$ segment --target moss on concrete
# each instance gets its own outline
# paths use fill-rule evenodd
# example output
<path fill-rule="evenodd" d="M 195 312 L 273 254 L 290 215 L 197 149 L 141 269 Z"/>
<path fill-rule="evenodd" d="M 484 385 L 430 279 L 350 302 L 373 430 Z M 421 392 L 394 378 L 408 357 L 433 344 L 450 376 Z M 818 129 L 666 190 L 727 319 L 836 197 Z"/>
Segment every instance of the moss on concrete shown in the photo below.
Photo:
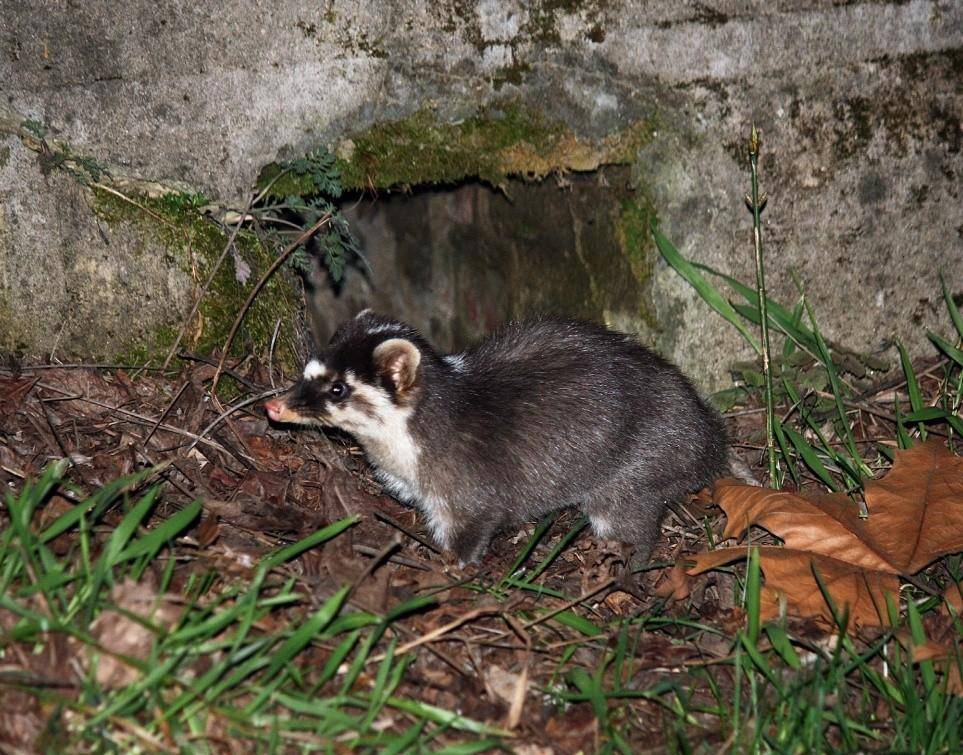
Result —
<path fill-rule="evenodd" d="M 164 249 L 172 267 L 181 269 L 192 280 L 192 301 L 202 294 L 201 290 L 230 237 L 198 210 L 205 202 L 203 195 L 171 193 L 156 198 L 137 197 L 126 200 L 101 189 L 94 189 L 93 211 L 108 224 L 133 223 L 139 235 Z M 274 254 L 262 246 L 253 234 L 243 231 L 236 235 L 235 249 L 252 271 L 245 282 L 237 280 L 235 260 L 229 254 L 214 276 L 211 286 L 202 296 L 198 310 L 182 341 L 181 347 L 201 353 L 211 353 L 223 346 L 234 320 L 254 285 L 274 259 Z M 293 276 L 281 270 L 271 278 L 254 300 L 232 344 L 232 354 L 263 353 L 269 344 L 278 319 L 287 324 L 296 318 L 301 306 L 299 286 Z M 139 338 L 122 346 L 123 356 L 139 363 L 166 356 L 184 323 L 174 322 L 156 328 L 148 339 Z M 296 361 L 295 347 L 287 338 L 280 338 L 275 351 L 275 361 L 293 366 Z"/>
<path fill-rule="evenodd" d="M 537 180 L 555 171 L 595 169 L 604 164 L 631 160 L 632 146 L 642 141 L 647 131 L 644 124 L 638 124 L 599 143 L 581 139 L 563 124 L 550 121 L 537 111 L 513 103 L 501 109 L 490 109 L 456 123 L 441 121 L 429 108 L 422 108 L 403 120 L 377 124 L 343 142 L 341 168 L 343 185 L 361 188 L 368 186 L 384 187 L 454 182 L 474 177 L 496 186 L 512 176 Z"/>
<path fill-rule="evenodd" d="M 640 288 L 646 291 L 650 289 L 654 263 L 658 256 L 650 229 L 651 220 L 655 217 L 654 207 L 641 189 L 637 189 L 631 196 L 622 200 L 618 221 L 617 236 L 619 245 Z M 646 298 L 640 298 L 638 305 L 638 315 L 645 324 L 651 328 L 657 328 L 657 320 Z"/>
<path fill-rule="evenodd" d="M 556 172 L 595 170 L 605 164 L 626 164 L 632 161 L 638 148 L 649 140 L 651 126 L 642 120 L 599 141 L 580 138 L 565 124 L 549 120 L 540 111 L 512 102 L 498 107 L 490 107 L 469 118 L 454 122 L 442 120 L 430 107 L 423 107 L 404 119 L 377 123 L 342 140 L 336 149 L 342 185 L 346 188 L 361 189 L 455 183 L 467 179 L 479 179 L 493 186 L 500 186 L 510 177 L 537 180 Z M 289 174 L 279 177 L 281 167 L 274 162 L 262 170 L 257 185 L 263 188 L 276 179 L 271 192 L 276 195 L 309 195 L 318 191 L 309 177 Z"/>

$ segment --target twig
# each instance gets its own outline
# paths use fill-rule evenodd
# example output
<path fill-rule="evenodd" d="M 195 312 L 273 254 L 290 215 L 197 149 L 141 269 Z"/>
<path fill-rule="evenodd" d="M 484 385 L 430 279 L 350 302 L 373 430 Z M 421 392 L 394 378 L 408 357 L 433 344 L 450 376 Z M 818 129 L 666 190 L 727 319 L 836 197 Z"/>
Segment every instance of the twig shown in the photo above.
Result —
<path fill-rule="evenodd" d="M 128 417 L 132 420 L 150 426 L 157 420 L 94 399 L 83 396 L 72 395 L 60 388 L 51 384 L 37 383 L 40 387 L 60 393 L 66 398 L 62 400 L 79 400 L 109 410 L 114 413 Z M 224 453 L 230 452 L 219 443 L 207 439 L 176 426 L 161 423 L 158 428 L 170 432 L 194 439 L 195 444 L 202 443 Z"/>
<path fill-rule="evenodd" d="M 166 368 L 177 351 L 181 342 L 196 314 L 202 301 L 227 255 L 235 243 L 236 238 L 253 203 L 253 197 L 248 203 L 240 219 L 232 231 L 219 257 L 216 261 L 207 279 L 196 297 L 190 312 L 183 324 L 174 343 L 168 353 L 162 366 Z"/>
<path fill-rule="evenodd" d="M 449 633 L 458 627 L 481 616 L 497 614 L 501 613 L 500 608 L 493 606 L 481 606 L 464 614 L 456 619 L 429 632 L 416 639 L 402 645 L 396 649 L 394 655 L 398 657 L 422 645 L 433 641 Z M 383 659 L 382 655 L 380 658 L 371 658 L 369 662 L 376 662 Z"/>
<path fill-rule="evenodd" d="M 276 395 L 282 391 L 279 389 L 274 389 L 261 393 L 230 406 L 226 409 L 214 420 L 196 436 L 194 440 L 187 449 L 185 453 L 190 453 L 205 437 L 211 431 L 226 418 L 239 409 L 268 397 Z M 223 446 L 219 444 L 221 450 L 226 450 Z M 246 457 L 252 460 L 251 457 Z"/>
<path fill-rule="evenodd" d="M 774 432 L 775 413 L 770 356 L 770 345 L 768 315 L 760 216 L 764 199 L 760 201 L 758 182 L 759 135 L 753 124 L 748 145 L 748 150 L 751 178 L 751 194 L 750 201 L 753 218 L 753 238 L 756 273 L 757 292 L 760 314 L 762 342 L 762 363 L 765 382 L 766 414 L 766 441 L 770 482 L 771 488 L 778 488 L 778 481 Z"/>
<path fill-rule="evenodd" d="M 396 533 L 391 540 L 371 559 L 364 570 L 351 585 L 348 592 L 349 596 L 353 594 L 364 580 L 368 578 L 383 561 L 396 549 L 401 545 L 401 538 L 400 534 Z"/>
<path fill-rule="evenodd" d="M 56 443 L 65 458 L 70 459 L 70 454 L 59 432 L 56 428 L 50 411 L 47 407 L 45 402 L 41 397 L 40 401 L 47 424 L 50 429 Z"/>
<path fill-rule="evenodd" d="M 502 618 L 515 632 L 525 645 L 522 661 L 522 670 L 517 679 L 508 713 L 506 717 L 506 728 L 512 730 L 516 728 L 520 722 L 528 689 L 528 680 L 532 646 L 530 635 L 515 617 L 506 612 L 502 614 Z"/>
<path fill-rule="evenodd" d="M 169 403 L 163 412 L 140 443 L 141 447 L 145 447 L 148 442 L 151 438 L 158 427 L 166 418 L 190 383 L 187 380 L 181 387 Z"/>
<path fill-rule="evenodd" d="M 175 230 L 180 230 L 177 226 L 161 215 L 146 207 L 137 202 L 121 192 L 98 182 L 92 182 L 90 186 L 108 193 L 136 207 L 160 222 Z"/>
<path fill-rule="evenodd" d="M 225 368 L 222 373 L 232 378 L 251 391 L 255 391 L 259 390 L 261 386 L 257 385 L 243 376 L 234 369 L 230 368 Z M 214 359 L 200 355 L 193 354 L 182 350 L 177 356 L 180 360 L 198 362 L 216 367 L 217 363 Z M 240 366 L 246 359 L 240 362 L 235 366 Z"/>
<path fill-rule="evenodd" d="M 310 228 L 304 231 L 287 247 L 281 253 L 261 277 L 250 292 L 234 322 L 222 348 L 222 352 L 218 366 L 212 381 L 210 392 L 214 396 L 231 345 L 239 327 L 254 299 L 266 282 L 296 249 L 315 234 L 324 226 L 330 223 L 332 217 L 331 213 L 327 213 Z"/>
<path fill-rule="evenodd" d="M 388 556 L 387 560 L 393 563 L 422 571 L 433 571 L 430 567 L 426 566 L 424 562 L 404 555 L 399 554 Z M 383 551 L 372 547 L 361 544 L 354 544 L 352 547 L 354 551 L 364 556 L 382 558 Z"/>
<path fill-rule="evenodd" d="M 384 513 L 376 510 L 374 514 L 376 518 L 393 527 L 412 539 L 435 553 L 440 555 L 443 552 L 440 550 L 429 541 L 417 534 L 406 528 L 391 517 Z"/>
<path fill-rule="evenodd" d="M 560 613 L 577 605 L 612 586 L 616 581 L 616 577 L 612 577 L 601 584 L 577 598 L 571 600 L 559 607 L 530 621 L 523 625 L 523 629 L 527 630 L 554 617 Z"/>
<path fill-rule="evenodd" d="M 19 365 L 18 368 L 20 372 L 59 369 L 92 369 L 111 370 L 116 369 L 131 370 L 154 371 L 163 371 L 164 367 L 152 367 L 145 365 L 90 363 L 73 363 L 63 364 L 54 363 L 50 364 L 26 365 Z M 6 368 L 0 368 L 0 370 L 11 371 Z"/>
<path fill-rule="evenodd" d="M 276 388 L 273 372 L 273 358 L 277 339 L 281 325 L 282 320 L 278 317 L 272 336 L 269 347 L 268 358 L 268 375 L 272 388 Z"/>

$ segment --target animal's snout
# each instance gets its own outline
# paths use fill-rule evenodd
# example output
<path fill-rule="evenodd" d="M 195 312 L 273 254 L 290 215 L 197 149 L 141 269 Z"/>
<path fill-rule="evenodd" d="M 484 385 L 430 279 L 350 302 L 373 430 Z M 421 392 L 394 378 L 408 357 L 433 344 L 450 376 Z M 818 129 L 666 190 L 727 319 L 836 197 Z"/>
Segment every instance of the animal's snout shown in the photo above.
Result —
<path fill-rule="evenodd" d="M 264 405 L 265 410 L 269 418 L 273 421 L 278 422 L 282 421 L 282 416 L 285 409 L 284 401 L 276 398 L 268 400 Z"/>

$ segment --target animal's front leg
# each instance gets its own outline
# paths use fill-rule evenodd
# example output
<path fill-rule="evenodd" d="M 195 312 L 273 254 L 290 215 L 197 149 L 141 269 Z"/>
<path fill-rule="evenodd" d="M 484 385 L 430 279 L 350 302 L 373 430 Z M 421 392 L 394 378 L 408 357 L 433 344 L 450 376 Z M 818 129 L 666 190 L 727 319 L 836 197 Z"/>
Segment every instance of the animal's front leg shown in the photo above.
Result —
<path fill-rule="evenodd" d="M 484 556 L 493 535 L 500 525 L 499 521 L 485 520 L 480 517 L 473 517 L 457 526 L 452 533 L 449 547 L 458 559 L 461 566 L 472 563 L 480 562 Z"/>

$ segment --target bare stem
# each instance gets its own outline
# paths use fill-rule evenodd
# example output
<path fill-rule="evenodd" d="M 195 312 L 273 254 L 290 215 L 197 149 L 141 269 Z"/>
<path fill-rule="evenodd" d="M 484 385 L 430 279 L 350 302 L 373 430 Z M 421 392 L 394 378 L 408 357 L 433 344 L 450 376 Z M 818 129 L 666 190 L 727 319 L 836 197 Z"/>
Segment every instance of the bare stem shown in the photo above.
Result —
<path fill-rule="evenodd" d="M 778 480 L 774 431 L 775 416 L 770 354 L 769 322 L 764 272 L 764 260 L 760 217 L 762 208 L 759 195 L 758 176 L 759 134 L 753 124 L 748 146 L 748 151 L 751 176 L 751 189 L 750 204 L 753 215 L 753 237 L 756 272 L 757 293 L 759 304 L 761 326 L 763 371 L 765 382 L 766 416 L 766 439 L 770 484 L 774 488 L 778 488 Z"/>

